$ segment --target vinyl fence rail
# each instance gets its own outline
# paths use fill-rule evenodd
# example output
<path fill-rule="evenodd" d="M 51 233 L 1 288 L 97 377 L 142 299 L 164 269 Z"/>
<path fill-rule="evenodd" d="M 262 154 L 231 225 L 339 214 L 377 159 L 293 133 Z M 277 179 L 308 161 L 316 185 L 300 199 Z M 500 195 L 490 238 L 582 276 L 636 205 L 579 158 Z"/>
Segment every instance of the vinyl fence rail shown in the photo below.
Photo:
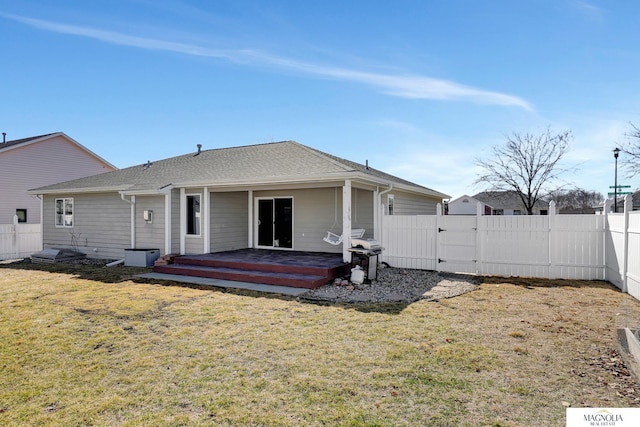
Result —
<path fill-rule="evenodd" d="M 18 223 L 18 219 L 15 215 L 13 224 L 0 224 L 0 260 L 17 259 L 27 257 L 36 252 L 42 250 L 41 228 L 40 224 L 24 224 Z"/>
<path fill-rule="evenodd" d="M 394 267 L 491 275 L 532 277 L 555 279 L 606 280 L 640 300 L 640 211 L 631 212 L 631 197 L 625 201 L 625 213 L 588 215 L 558 215 L 552 201 L 548 216 L 484 216 L 479 205 L 476 216 L 443 215 L 439 205 L 437 215 L 421 216 L 383 216 L 382 245 L 385 249 L 380 259 Z M 610 200 L 605 207 L 605 213 L 610 209 Z"/>

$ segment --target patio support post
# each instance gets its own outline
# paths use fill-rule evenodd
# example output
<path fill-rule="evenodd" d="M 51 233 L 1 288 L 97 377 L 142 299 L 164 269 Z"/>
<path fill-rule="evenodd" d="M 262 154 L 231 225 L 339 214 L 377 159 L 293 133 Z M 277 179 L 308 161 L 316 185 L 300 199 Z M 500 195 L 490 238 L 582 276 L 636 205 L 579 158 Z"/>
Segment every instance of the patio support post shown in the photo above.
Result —
<path fill-rule="evenodd" d="M 351 262 L 351 254 L 348 250 L 351 246 L 351 180 L 345 180 L 343 188 L 343 220 L 342 218 L 343 228 L 342 232 L 343 238 L 343 262 Z"/>
<path fill-rule="evenodd" d="M 165 250 L 165 254 L 170 254 L 172 249 L 171 234 L 171 191 L 169 190 L 165 195 Z"/>
<path fill-rule="evenodd" d="M 203 187 L 203 193 L 202 216 L 204 217 L 203 230 L 202 229 L 203 237 L 203 249 L 205 254 L 212 252 L 210 249 L 211 245 L 210 238 L 211 238 L 210 231 L 210 195 L 208 187 Z"/>
<path fill-rule="evenodd" d="M 248 193 L 248 248 L 254 248 L 253 240 L 254 226 L 254 221 L 253 217 L 254 213 L 254 209 L 253 190 L 249 190 Z"/>
<path fill-rule="evenodd" d="M 180 249 L 180 255 L 184 255 L 186 252 L 186 232 L 187 222 L 186 213 L 187 209 L 186 202 L 186 193 L 185 188 L 180 188 Z"/>

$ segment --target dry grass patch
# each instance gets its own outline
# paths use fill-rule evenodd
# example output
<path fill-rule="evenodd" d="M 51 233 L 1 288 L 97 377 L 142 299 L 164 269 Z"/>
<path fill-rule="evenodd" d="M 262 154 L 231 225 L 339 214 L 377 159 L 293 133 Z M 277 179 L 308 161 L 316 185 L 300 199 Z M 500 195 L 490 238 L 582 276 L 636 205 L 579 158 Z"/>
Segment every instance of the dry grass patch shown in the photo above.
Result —
<path fill-rule="evenodd" d="M 490 279 L 477 291 L 438 303 L 424 301 L 405 306 L 349 306 L 309 304 L 289 298 L 128 281 L 129 269 L 93 269 L 83 266 L 45 268 L 21 265 L 0 268 L 0 425 L 262 425 L 266 426 L 329 425 L 373 426 L 402 425 L 530 425 L 536 423 L 564 425 L 564 401 L 574 406 L 636 406 L 638 393 L 615 388 L 621 380 L 601 362 L 613 347 L 613 327 L 617 307 L 627 296 L 600 282 L 524 282 Z"/>

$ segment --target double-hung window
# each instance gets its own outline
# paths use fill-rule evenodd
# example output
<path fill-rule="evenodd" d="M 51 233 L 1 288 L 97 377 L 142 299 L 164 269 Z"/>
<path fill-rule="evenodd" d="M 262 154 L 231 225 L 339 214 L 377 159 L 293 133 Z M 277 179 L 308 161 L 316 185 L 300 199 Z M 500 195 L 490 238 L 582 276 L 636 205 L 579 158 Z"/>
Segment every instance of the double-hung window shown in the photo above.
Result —
<path fill-rule="evenodd" d="M 58 227 L 73 228 L 73 220 L 74 202 L 73 198 L 60 198 L 55 200 L 55 226 Z"/>

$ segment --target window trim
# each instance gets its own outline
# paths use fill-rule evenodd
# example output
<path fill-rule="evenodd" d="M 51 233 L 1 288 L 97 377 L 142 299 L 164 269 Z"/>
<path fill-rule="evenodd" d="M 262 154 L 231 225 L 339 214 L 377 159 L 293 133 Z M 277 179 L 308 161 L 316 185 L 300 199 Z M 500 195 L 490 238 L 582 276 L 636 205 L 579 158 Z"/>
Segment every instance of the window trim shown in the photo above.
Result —
<path fill-rule="evenodd" d="M 198 238 L 202 236 L 202 194 L 200 193 L 185 193 L 186 207 L 186 213 L 187 217 L 185 218 L 186 222 L 186 229 L 185 233 L 187 238 Z M 189 226 L 189 213 L 190 209 L 189 204 L 189 200 L 197 197 L 198 201 L 198 211 L 193 213 L 195 214 L 194 218 L 198 223 L 194 223 L 196 227 L 197 233 L 190 233 Z"/>
<path fill-rule="evenodd" d="M 74 212 L 75 206 L 73 196 L 68 198 L 56 198 L 54 202 L 54 223 L 56 228 L 74 228 Z M 62 203 L 62 213 L 58 213 L 58 203 L 60 200 Z M 70 213 L 66 213 L 67 211 L 68 203 L 71 209 Z M 61 220 L 59 223 L 59 215 Z M 70 221 L 67 220 L 70 219 Z"/>

